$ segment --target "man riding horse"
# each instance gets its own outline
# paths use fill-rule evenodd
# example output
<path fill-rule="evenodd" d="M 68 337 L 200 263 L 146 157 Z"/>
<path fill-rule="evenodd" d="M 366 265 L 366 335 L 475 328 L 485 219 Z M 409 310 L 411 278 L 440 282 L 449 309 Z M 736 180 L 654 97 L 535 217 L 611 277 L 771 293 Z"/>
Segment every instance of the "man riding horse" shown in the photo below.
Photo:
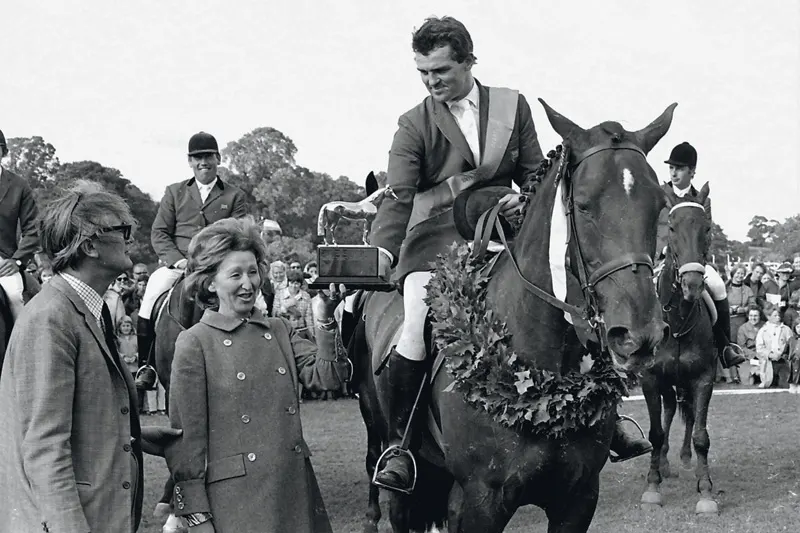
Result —
<path fill-rule="evenodd" d="M 706 263 L 704 267 L 704 276 L 706 288 L 714 303 L 717 315 L 717 319 L 713 327 L 715 342 L 723 369 L 739 365 L 747 360 L 741 347 L 730 341 L 730 312 L 725 284 L 720 275 L 710 264 Z M 700 192 L 690 183 L 695 175 L 697 160 L 697 150 L 686 141 L 673 148 L 669 158 L 665 163 L 669 165 L 670 182 L 665 182 L 662 187 L 666 193 L 689 200 L 698 198 Z M 660 215 L 657 249 L 666 254 L 669 209 L 665 208 Z M 703 204 L 707 220 L 711 221 L 711 207 L 710 198 L 706 197 Z"/>
<path fill-rule="evenodd" d="M 17 318 L 24 304 L 23 292 L 24 288 L 23 277 L 23 269 L 39 247 L 36 229 L 37 208 L 32 191 L 26 181 L 12 172 L 0 167 L 0 287 L 4 290 L 8 300 L 12 317 Z M 5 137 L 0 130 L 0 159 L 8 155 L 8 149 Z M 19 241 L 17 237 L 18 226 L 20 230 Z"/>
<path fill-rule="evenodd" d="M 182 275 L 187 261 L 186 256 L 191 238 L 205 227 L 221 219 L 232 217 L 238 218 L 247 215 L 245 193 L 240 189 L 223 181 L 216 174 L 221 159 L 216 139 L 208 133 L 200 132 L 191 137 L 188 144 L 188 163 L 195 177 L 168 186 L 161 202 L 151 230 L 151 243 L 159 258 L 160 267 L 150 276 L 140 307 L 137 328 L 139 357 L 142 364 L 147 360 L 154 334 L 150 321 L 157 298 L 172 288 Z"/>
<path fill-rule="evenodd" d="M 390 153 L 387 184 L 394 191 L 396 198 L 387 197 L 379 209 L 372 228 L 371 243 L 381 249 L 381 270 L 387 278 L 393 265 L 395 278 L 402 282 L 405 314 L 402 332 L 396 346 L 391 351 L 386 368 L 390 385 L 387 396 L 390 441 L 397 443 L 402 440 L 407 427 L 413 428 L 412 416 L 415 402 L 427 371 L 424 331 L 429 308 L 424 301 L 432 274 L 431 262 L 454 241 L 463 242 L 455 224 L 452 207 L 457 196 L 488 187 L 497 195 L 498 186 L 508 190 L 499 200 L 502 215 L 507 218 L 520 217 L 526 199 L 510 188 L 512 181 L 520 186 L 532 177 L 543 158 L 528 102 L 518 91 L 484 86 L 474 79 L 471 70 L 476 61 L 471 36 L 462 23 L 451 17 L 429 18 L 413 35 L 412 44 L 418 72 L 431 96 L 400 117 Z M 412 485 L 411 460 L 406 453 L 389 454 L 384 468 L 376 474 L 376 484 L 406 493 Z M 652 448 L 646 440 L 634 441 L 623 432 L 618 422 L 612 448 L 622 461 L 646 453 Z"/>

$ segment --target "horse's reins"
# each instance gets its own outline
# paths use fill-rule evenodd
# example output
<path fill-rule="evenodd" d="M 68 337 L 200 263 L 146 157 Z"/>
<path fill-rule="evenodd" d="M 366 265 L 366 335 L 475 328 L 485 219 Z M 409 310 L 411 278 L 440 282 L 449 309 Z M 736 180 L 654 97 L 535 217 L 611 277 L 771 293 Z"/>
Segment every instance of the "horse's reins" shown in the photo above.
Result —
<path fill-rule="evenodd" d="M 616 136 L 611 141 L 591 147 L 578 155 L 575 162 L 567 164 L 569 150 L 566 144 L 561 152 L 555 181 L 556 187 L 563 177 L 566 188 L 563 201 L 566 205 L 565 213 L 569 223 L 568 243 L 573 241 L 572 236 L 576 236 L 574 250 L 577 256 L 578 276 L 586 303 L 584 309 L 567 303 L 546 292 L 525 278 L 506 239 L 505 233 L 498 217 L 501 205 L 497 205 L 479 217 L 475 235 L 478 245 L 473 249 L 476 256 L 487 248 L 492 226 L 496 229 L 514 268 L 527 290 L 548 304 L 567 313 L 584 318 L 597 336 L 601 351 L 605 351 L 605 325 L 599 310 L 596 287 L 599 283 L 615 273 L 630 267 L 635 273 L 640 265 L 648 267 L 652 274 L 654 266 L 651 257 L 644 253 L 628 253 L 603 264 L 590 275 L 587 270 L 580 244 L 577 238 L 577 228 L 574 212 L 574 189 L 570 180 L 575 170 L 586 160 L 602 151 L 631 150 L 646 158 L 644 152 L 633 143 L 620 141 Z"/>

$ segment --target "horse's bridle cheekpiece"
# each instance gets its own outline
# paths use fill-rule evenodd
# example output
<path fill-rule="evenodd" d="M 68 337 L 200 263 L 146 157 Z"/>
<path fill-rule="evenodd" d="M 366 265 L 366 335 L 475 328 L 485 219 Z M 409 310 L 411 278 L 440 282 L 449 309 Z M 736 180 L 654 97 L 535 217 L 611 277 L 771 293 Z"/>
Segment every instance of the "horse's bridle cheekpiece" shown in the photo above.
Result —
<path fill-rule="evenodd" d="M 540 182 L 553 164 L 553 160 L 558 159 L 558 166 L 555 178 L 556 187 L 561 180 L 564 185 L 562 202 L 565 206 L 565 213 L 568 220 L 568 246 L 574 244 L 574 251 L 577 257 L 577 267 L 579 279 L 586 304 L 583 308 L 566 303 L 538 287 L 524 277 L 514 257 L 498 218 L 500 205 L 487 212 L 479 219 L 476 229 L 476 243 L 473 250 L 477 256 L 486 247 L 478 245 L 478 235 L 486 236 L 495 227 L 516 271 L 528 290 L 545 302 L 573 316 L 582 317 L 590 326 L 597 337 L 601 350 L 605 352 L 605 324 L 600 314 L 596 286 L 614 273 L 629 268 L 636 272 L 640 266 L 648 267 L 652 276 L 654 267 L 652 259 L 647 253 L 628 253 L 603 264 L 592 273 L 587 270 L 580 244 L 572 235 L 577 235 L 573 189 L 571 179 L 573 173 L 583 162 L 595 155 L 608 150 L 631 150 L 646 158 L 642 149 L 630 142 L 623 142 L 615 135 L 607 142 L 596 145 L 578 154 L 573 161 L 569 162 L 570 149 L 566 142 L 550 152 L 537 171 L 536 180 Z M 529 191 L 530 187 L 522 187 Z"/>

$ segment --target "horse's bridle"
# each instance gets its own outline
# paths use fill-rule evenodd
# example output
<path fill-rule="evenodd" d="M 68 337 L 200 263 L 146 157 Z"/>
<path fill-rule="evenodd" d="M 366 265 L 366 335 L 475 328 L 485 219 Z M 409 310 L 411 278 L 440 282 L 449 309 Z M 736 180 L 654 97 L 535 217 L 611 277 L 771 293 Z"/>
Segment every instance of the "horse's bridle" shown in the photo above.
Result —
<path fill-rule="evenodd" d="M 673 265 L 674 265 L 678 275 L 675 279 L 679 279 L 683 274 L 689 272 L 694 272 L 702 274 L 705 274 L 705 264 L 698 262 L 689 262 L 682 265 L 678 266 L 677 256 L 670 246 L 670 252 L 673 258 Z M 696 202 L 690 202 L 681 202 L 670 208 L 669 215 L 678 209 L 684 207 L 693 207 L 705 210 L 704 206 Z"/>
<path fill-rule="evenodd" d="M 589 148 L 575 157 L 575 161 L 569 163 L 569 148 L 567 144 L 557 147 L 556 152 L 559 156 L 559 164 L 555 180 L 556 188 L 560 180 L 564 185 L 562 202 L 565 206 L 565 213 L 568 220 L 568 246 L 574 242 L 574 252 L 577 258 L 578 275 L 586 305 L 582 308 L 564 302 L 536 286 L 524 277 L 508 244 L 501 223 L 496 219 L 500 206 L 496 206 L 488 215 L 488 231 L 491 232 L 491 219 L 506 249 L 514 268 L 528 290 L 548 304 L 574 316 L 578 316 L 586 320 L 596 335 L 602 351 L 605 351 L 605 324 L 600 314 L 596 288 L 599 283 L 615 273 L 628 268 L 636 272 L 640 266 L 646 266 L 653 273 L 653 260 L 647 253 L 628 253 L 603 264 L 589 274 L 579 240 L 572 238 L 577 235 L 577 227 L 575 217 L 574 192 L 571 179 L 574 172 L 587 159 L 604 151 L 631 150 L 646 158 L 644 152 L 633 143 L 621 141 L 616 135 L 611 140 Z M 479 228 L 484 221 L 479 219 Z"/>

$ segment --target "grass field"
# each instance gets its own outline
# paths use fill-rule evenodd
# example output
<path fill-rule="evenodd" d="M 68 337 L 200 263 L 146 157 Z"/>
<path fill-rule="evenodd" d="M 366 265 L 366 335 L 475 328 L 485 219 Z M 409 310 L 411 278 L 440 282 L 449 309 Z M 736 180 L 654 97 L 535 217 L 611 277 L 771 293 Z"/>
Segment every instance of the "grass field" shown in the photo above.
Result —
<path fill-rule="evenodd" d="M 694 472 L 681 469 L 677 454 L 683 427 L 681 423 L 674 424 L 671 439 L 671 464 L 680 477 L 668 479 L 663 486 L 664 508 L 656 511 L 642 511 L 637 504 L 644 488 L 649 459 L 645 456 L 615 466 L 608 462 L 601 475 L 601 494 L 591 531 L 597 533 L 679 532 L 706 533 L 767 533 L 800 531 L 800 397 L 783 393 L 762 395 L 716 396 L 712 399 L 709 420 L 711 473 L 720 506 L 720 516 L 697 518 L 694 513 L 696 499 Z M 356 400 L 340 400 L 324 402 L 305 402 L 302 413 L 306 438 L 314 454 L 312 458 L 335 533 L 359 532 L 366 505 L 368 483 L 364 468 L 365 438 Z M 161 533 L 160 524 L 155 524 L 150 515 L 162 489 L 167 473 L 163 460 L 149 456 L 146 460 L 145 513 L 140 533 Z M 519 510 L 506 530 L 512 533 L 547 531 L 546 520 L 539 508 L 527 507 Z M 643 401 L 628 401 L 623 406 L 621 412 L 635 417 L 647 429 L 646 407 Z M 145 417 L 142 424 L 166 423 L 165 417 Z M 385 509 L 380 532 L 390 530 Z"/>

